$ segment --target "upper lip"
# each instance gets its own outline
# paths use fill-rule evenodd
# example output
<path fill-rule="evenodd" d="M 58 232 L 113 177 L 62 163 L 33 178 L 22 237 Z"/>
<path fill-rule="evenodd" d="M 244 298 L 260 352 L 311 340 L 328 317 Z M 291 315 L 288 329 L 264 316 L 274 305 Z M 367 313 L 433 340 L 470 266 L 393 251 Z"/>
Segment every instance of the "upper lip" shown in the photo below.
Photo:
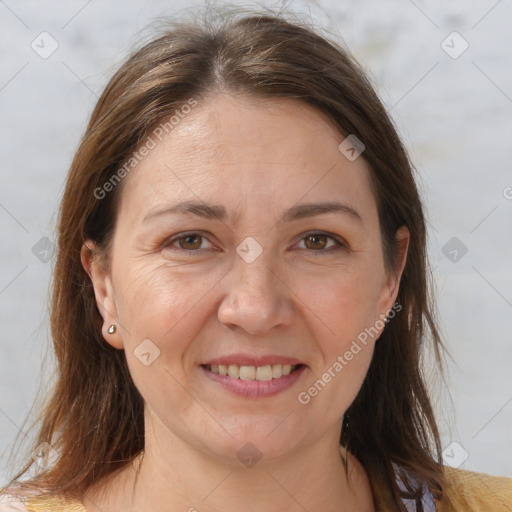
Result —
<path fill-rule="evenodd" d="M 258 356 L 247 354 L 231 354 L 233 355 L 224 356 L 212 359 L 201 364 L 206 365 L 227 365 L 250 366 L 254 366 L 256 367 L 269 365 L 282 364 L 298 365 L 303 363 L 297 359 L 292 357 L 276 355 L 264 355 Z"/>

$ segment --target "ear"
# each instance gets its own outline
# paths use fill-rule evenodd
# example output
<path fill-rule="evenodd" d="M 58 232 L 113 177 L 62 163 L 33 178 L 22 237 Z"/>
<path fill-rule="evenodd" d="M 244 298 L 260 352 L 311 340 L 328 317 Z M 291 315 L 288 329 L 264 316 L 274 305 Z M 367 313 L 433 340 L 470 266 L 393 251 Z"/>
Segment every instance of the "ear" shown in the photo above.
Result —
<path fill-rule="evenodd" d="M 377 313 L 381 318 L 386 317 L 388 313 L 395 303 L 398 294 L 401 277 L 406 264 L 410 235 L 409 230 L 404 225 L 398 229 L 395 238 L 395 243 L 398 250 L 395 268 L 391 271 L 386 273 L 385 279 L 381 287 L 378 304 L 378 308 Z"/>
<path fill-rule="evenodd" d="M 92 281 L 97 307 L 103 319 L 102 334 L 105 340 L 112 346 L 117 349 L 124 349 L 123 341 L 121 336 L 117 310 L 110 273 L 105 269 L 105 265 L 101 262 L 99 250 L 96 245 L 92 240 L 87 240 L 83 245 L 81 251 L 81 262 L 84 269 Z M 109 333 L 108 330 L 111 325 L 115 325 L 116 329 L 114 333 Z"/>

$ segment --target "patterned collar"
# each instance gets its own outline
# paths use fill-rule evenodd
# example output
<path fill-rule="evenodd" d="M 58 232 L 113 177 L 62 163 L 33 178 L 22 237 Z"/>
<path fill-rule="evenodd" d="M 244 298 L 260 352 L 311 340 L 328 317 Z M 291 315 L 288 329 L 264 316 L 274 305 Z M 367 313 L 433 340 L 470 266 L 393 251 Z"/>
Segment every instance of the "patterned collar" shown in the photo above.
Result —
<path fill-rule="evenodd" d="M 402 474 L 411 482 L 417 482 L 410 472 L 392 463 L 395 471 L 398 486 L 401 492 L 401 500 L 408 512 L 436 512 L 435 498 L 426 484 L 423 484 L 422 489 L 416 484 L 416 491 L 412 493 L 408 491 L 402 478 Z"/>

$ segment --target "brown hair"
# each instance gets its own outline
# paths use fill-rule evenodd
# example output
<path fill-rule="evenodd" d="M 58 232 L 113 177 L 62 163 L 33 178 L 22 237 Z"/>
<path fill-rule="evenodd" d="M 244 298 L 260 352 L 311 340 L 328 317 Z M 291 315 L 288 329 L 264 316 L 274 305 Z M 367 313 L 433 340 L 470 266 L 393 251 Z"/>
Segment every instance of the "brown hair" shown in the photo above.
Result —
<path fill-rule="evenodd" d="M 403 509 L 393 463 L 408 470 L 420 484 L 425 483 L 439 499 L 442 495 L 444 476 L 439 435 L 420 362 L 425 340 L 431 341 L 438 365 L 442 371 L 442 344 L 433 313 L 426 250 L 426 224 L 411 162 L 392 122 L 361 67 L 350 54 L 331 38 L 322 35 L 303 22 L 286 20 L 283 15 L 264 12 L 250 14 L 226 7 L 200 21 L 167 22 L 164 32 L 132 53 L 110 80 L 96 106 L 70 169 L 60 209 L 58 252 L 54 271 L 51 325 L 59 377 L 40 417 L 41 424 L 34 447 L 46 441 L 60 453 L 56 463 L 30 480 L 33 486 L 70 497 L 80 497 L 87 487 L 124 466 L 144 449 L 143 399 L 133 384 L 123 351 L 112 348 L 101 336 L 102 319 L 96 306 L 91 280 L 81 265 L 80 252 L 85 240 L 92 239 L 107 253 L 115 221 L 116 205 L 122 186 L 118 186 L 99 200 L 96 193 L 127 161 L 156 124 L 163 122 L 192 98 L 199 100 L 220 91 L 252 97 L 298 99 L 325 113 L 344 135 L 355 134 L 365 145 L 364 157 L 371 167 L 387 269 L 395 269 L 395 234 L 402 225 L 410 229 L 411 239 L 397 299 L 402 309 L 385 327 L 359 394 L 346 412 L 340 441 L 362 464 L 368 474 L 377 503 L 386 509 Z M 23 475 L 35 463 L 31 459 L 12 481 Z"/>

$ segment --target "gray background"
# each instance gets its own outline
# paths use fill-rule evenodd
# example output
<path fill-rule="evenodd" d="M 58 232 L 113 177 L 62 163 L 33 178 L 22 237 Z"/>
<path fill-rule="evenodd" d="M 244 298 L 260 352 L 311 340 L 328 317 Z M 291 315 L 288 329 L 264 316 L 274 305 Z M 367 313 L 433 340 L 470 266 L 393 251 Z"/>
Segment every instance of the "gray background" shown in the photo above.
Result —
<path fill-rule="evenodd" d="M 511 155 L 512 99 L 512 4 L 511 0 L 451 1 L 390 0 L 348 1 L 323 0 L 316 2 L 291 2 L 291 10 L 310 13 L 323 27 L 339 35 L 366 68 L 394 119 L 420 173 L 420 185 L 427 206 L 429 222 L 429 249 L 437 285 L 438 309 L 444 339 L 456 362 L 448 361 L 449 380 L 445 385 L 432 375 L 431 382 L 442 435 L 446 463 L 468 469 L 512 477 L 512 371 L 512 271 L 512 190 Z M 23 440 L 34 413 L 25 420 L 35 398 L 40 399 L 54 367 L 49 338 L 47 304 L 52 262 L 49 241 L 54 240 L 54 223 L 66 173 L 95 101 L 115 68 L 137 40 L 137 34 L 155 16 L 174 14 L 186 4 L 173 1 L 126 1 L 98 0 L 38 1 L 0 0 L 0 234 L 1 238 L 0 307 L 0 485 L 12 472 L 13 441 L 21 428 Z M 39 54 L 51 50 L 52 38 L 59 47 L 49 56 Z M 459 55 L 466 41 L 469 47 Z"/>

